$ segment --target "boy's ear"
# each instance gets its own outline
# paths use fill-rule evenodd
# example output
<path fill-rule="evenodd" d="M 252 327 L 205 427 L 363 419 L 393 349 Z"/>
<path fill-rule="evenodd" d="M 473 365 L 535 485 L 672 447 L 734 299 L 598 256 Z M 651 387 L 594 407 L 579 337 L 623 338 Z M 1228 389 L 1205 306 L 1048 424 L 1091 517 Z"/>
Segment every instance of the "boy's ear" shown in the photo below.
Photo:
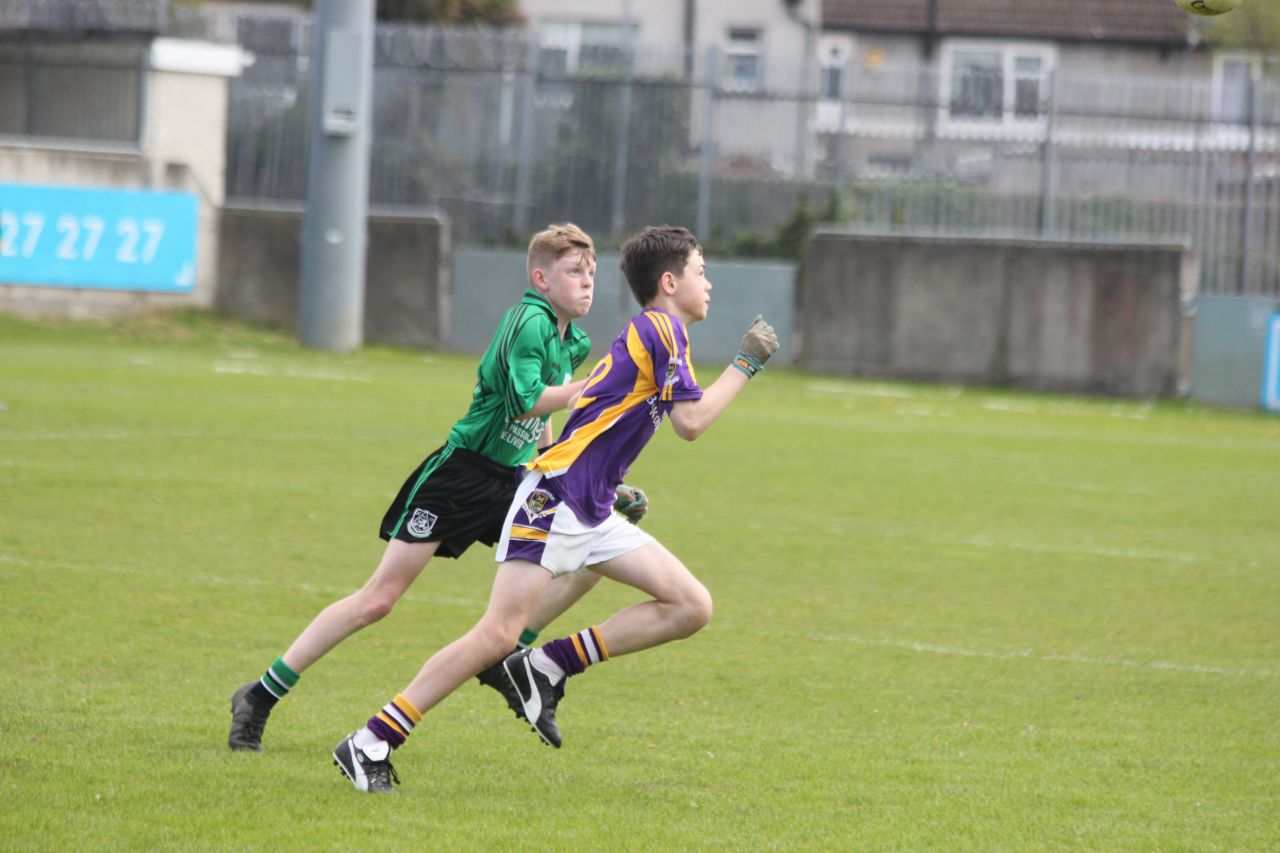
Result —
<path fill-rule="evenodd" d="M 660 291 L 667 295 L 672 295 L 675 290 L 675 279 L 673 274 L 669 272 L 663 272 L 658 283 Z"/>
<path fill-rule="evenodd" d="M 535 267 L 530 274 L 530 282 L 538 291 L 545 291 L 547 288 L 547 284 L 545 271 L 539 267 Z"/>

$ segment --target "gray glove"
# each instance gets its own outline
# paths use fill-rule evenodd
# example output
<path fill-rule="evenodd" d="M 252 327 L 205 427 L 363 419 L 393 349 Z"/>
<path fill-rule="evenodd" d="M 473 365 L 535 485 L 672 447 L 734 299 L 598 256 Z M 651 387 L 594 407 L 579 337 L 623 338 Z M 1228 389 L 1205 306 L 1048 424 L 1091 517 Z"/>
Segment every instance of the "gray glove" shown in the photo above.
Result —
<path fill-rule="evenodd" d="M 739 352 L 731 364 L 750 378 L 763 369 L 765 363 L 778 350 L 780 343 L 774 328 L 762 319 L 762 315 L 757 315 L 741 342 Z"/>
<path fill-rule="evenodd" d="M 648 506 L 647 496 L 640 490 L 623 484 L 616 487 L 616 500 L 613 508 L 633 524 L 638 524 L 647 512 Z"/>

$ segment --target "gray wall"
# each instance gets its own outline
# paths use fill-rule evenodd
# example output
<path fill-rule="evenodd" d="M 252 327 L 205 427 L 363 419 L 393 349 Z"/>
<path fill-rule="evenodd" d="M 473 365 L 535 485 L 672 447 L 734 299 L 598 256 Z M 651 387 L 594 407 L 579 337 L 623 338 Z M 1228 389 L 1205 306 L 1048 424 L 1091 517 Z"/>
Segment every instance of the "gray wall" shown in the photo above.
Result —
<path fill-rule="evenodd" d="M 1256 408 L 1260 405 L 1268 319 L 1278 306 L 1270 297 L 1202 296 L 1196 302 L 1194 322 L 1194 351 L 1192 362 L 1191 396 L 1199 402 L 1242 408 Z"/>
<path fill-rule="evenodd" d="M 719 262 L 713 257 L 708 259 L 708 276 L 713 286 L 709 318 L 690 329 L 691 345 L 697 364 L 729 360 L 736 354 L 741 337 L 756 314 L 762 314 L 777 328 L 783 345 L 773 362 L 780 365 L 792 363 L 791 330 L 793 309 L 794 265 L 774 262 Z M 452 275 L 452 322 L 447 340 L 448 348 L 464 352 L 483 353 L 503 313 L 528 286 L 525 251 L 482 249 L 458 249 L 453 252 Z M 627 321 L 639 310 L 619 271 L 617 253 L 602 253 L 598 259 L 594 301 L 591 312 L 579 325 L 592 339 L 592 358 L 600 358 Z"/>
<path fill-rule="evenodd" d="M 420 347 L 443 346 L 449 322 L 448 273 L 448 230 L 443 218 L 420 214 L 407 215 L 377 210 L 370 212 L 366 272 L 364 335 L 367 342 Z M 302 210 L 258 210 L 224 208 L 221 218 L 219 280 L 215 308 L 257 323 L 297 329 Z"/>
<path fill-rule="evenodd" d="M 1182 294 L 1194 292 L 1194 271 L 1181 246 L 1089 245 L 994 239 L 879 237 L 820 230 L 807 244 L 798 293 L 799 365 L 807 369 L 855 375 L 1145 397 L 1169 396 L 1179 392 L 1188 337 L 1181 311 Z"/>

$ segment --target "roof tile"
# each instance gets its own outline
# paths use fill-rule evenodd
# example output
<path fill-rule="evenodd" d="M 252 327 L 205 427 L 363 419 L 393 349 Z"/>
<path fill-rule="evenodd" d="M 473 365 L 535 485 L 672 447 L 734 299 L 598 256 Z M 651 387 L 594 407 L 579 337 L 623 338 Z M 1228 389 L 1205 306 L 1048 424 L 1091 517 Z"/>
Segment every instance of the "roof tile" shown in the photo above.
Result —
<path fill-rule="evenodd" d="M 937 0 L 937 31 L 942 34 L 1182 45 L 1187 42 L 1188 16 L 1171 0 L 993 0 Z M 823 0 L 823 26 L 828 29 L 913 33 L 928 32 L 928 0 Z"/>

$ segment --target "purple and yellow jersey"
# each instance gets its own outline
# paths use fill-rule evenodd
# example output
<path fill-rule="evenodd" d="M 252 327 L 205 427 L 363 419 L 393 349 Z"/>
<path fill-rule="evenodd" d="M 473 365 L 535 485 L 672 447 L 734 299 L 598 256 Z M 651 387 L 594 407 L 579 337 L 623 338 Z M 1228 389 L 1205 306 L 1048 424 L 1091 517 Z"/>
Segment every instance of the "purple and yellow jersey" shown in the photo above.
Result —
<path fill-rule="evenodd" d="M 545 474 L 544 483 L 552 487 L 582 521 L 597 524 L 609 517 L 615 498 L 615 488 L 677 401 L 696 400 L 703 396 L 692 367 L 687 331 L 680 320 L 660 309 L 649 309 L 634 318 L 613 343 L 608 353 L 596 364 L 557 442 L 527 466 Z"/>

